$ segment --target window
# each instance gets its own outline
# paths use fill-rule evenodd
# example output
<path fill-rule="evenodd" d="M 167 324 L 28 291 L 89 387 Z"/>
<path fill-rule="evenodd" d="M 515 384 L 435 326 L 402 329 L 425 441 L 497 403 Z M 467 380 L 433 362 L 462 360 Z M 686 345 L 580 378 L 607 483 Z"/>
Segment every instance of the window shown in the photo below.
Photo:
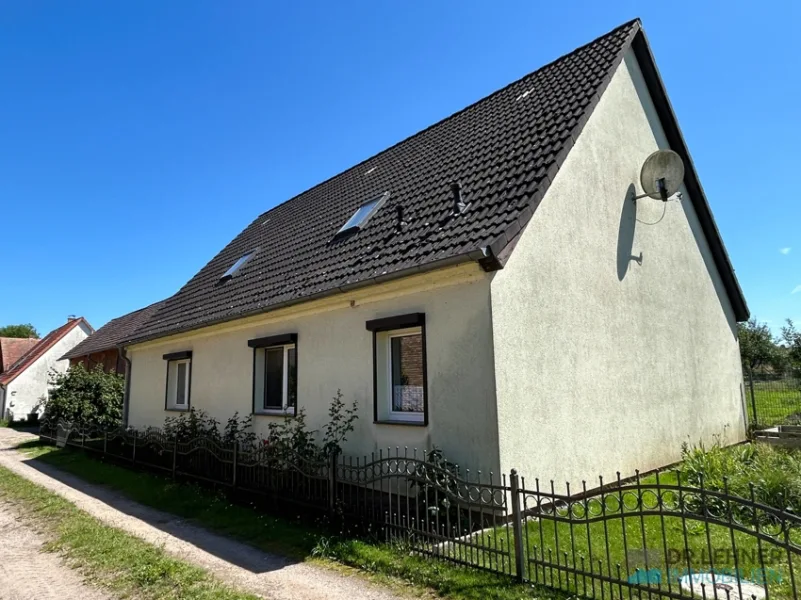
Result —
<path fill-rule="evenodd" d="M 376 320 L 367 322 L 367 329 L 372 331 L 374 336 L 374 420 L 379 423 L 397 423 L 426 425 L 428 421 L 425 333 L 425 319 L 422 313 Z"/>
<path fill-rule="evenodd" d="M 258 248 L 247 253 L 239 258 L 223 275 L 220 279 L 221 282 L 224 282 L 232 278 L 254 255 L 258 249 Z"/>
<path fill-rule="evenodd" d="M 190 404 L 191 376 L 191 352 L 179 352 L 177 353 L 168 354 L 163 357 L 167 362 L 167 375 L 165 405 L 165 410 L 189 410 Z"/>
<path fill-rule="evenodd" d="M 351 232 L 360 230 L 389 197 L 389 192 L 386 192 L 381 195 L 361 205 L 351 217 L 336 234 L 337 237 Z"/>
<path fill-rule="evenodd" d="M 297 408 L 297 337 L 294 333 L 248 341 L 254 349 L 253 398 L 253 413 L 279 414 L 295 413 Z"/>

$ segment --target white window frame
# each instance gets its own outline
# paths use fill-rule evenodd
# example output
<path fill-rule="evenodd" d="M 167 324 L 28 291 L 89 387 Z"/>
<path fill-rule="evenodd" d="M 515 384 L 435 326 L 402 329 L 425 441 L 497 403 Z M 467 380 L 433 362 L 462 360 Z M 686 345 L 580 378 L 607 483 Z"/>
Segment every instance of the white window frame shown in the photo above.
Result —
<path fill-rule="evenodd" d="M 387 414 L 389 420 L 397 421 L 418 422 L 423 423 L 425 419 L 425 390 L 423 390 L 423 399 L 424 405 L 423 409 L 417 412 L 401 411 L 395 411 L 393 408 L 393 401 L 394 393 L 392 377 L 392 363 L 393 359 L 392 352 L 392 340 L 396 338 L 407 337 L 418 335 L 423 337 L 422 327 L 417 326 L 405 329 L 388 331 L 386 338 L 386 367 L 387 371 L 386 380 L 386 398 L 388 403 Z M 420 359 L 425 361 L 425 353 Z M 425 373 L 425 364 L 423 364 L 423 370 Z"/>
<path fill-rule="evenodd" d="M 167 376 L 168 380 L 167 407 L 170 410 L 184 411 L 189 410 L 190 402 L 191 376 L 191 358 L 172 360 L 168 361 L 168 371 Z M 186 364 L 186 373 L 184 395 L 185 402 L 178 404 L 178 369 L 181 364 Z M 169 380 L 173 371 L 174 367 L 174 375 L 173 380 Z"/>
<path fill-rule="evenodd" d="M 262 378 L 261 387 L 261 397 L 258 402 L 254 407 L 254 414 L 274 414 L 283 415 L 291 413 L 296 410 L 296 406 L 288 406 L 288 399 L 289 373 L 289 361 L 288 356 L 290 350 L 296 350 L 296 362 L 297 360 L 297 352 L 296 343 L 290 343 L 282 345 L 270 346 L 255 349 L 264 353 L 262 367 L 259 372 Z M 276 407 L 265 407 L 264 404 L 266 397 L 266 360 L 267 352 L 279 349 L 283 349 L 282 398 L 282 404 L 280 408 Z"/>

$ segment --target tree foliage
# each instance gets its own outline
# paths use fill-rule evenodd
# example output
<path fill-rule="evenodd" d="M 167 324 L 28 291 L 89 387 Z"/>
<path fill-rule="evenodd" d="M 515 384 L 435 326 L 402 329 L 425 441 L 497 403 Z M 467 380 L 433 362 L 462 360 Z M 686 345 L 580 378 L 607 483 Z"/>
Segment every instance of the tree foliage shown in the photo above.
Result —
<path fill-rule="evenodd" d="M 738 333 L 741 356 L 744 367 L 750 371 L 768 365 L 777 365 L 782 356 L 770 329 L 766 323 L 761 323 L 753 316 L 745 323 L 738 323 Z"/>
<path fill-rule="evenodd" d="M 801 332 L 798 331 L 792 320 L 787 319 L 784 327 L 782 327 L 782 340 L 785 347 L 785 351 L 789 365 L 796 374 L 801 374 Z"/>
<path fill-rule="evenodd" d="M 113 372 L 105 373 L 100 365 L 89 371 L 81 364 L 77 364 L 64 373 L 52 372 L 50 380 L 51 389 L 48 398 L 44 403 L 44 420 L 55 425 L 60 419 L 72 422 L 81 422 L 88 426 L 111 428 L 120 426 L 122 422 L 122 415 L 124 388 L 124 377 Z"/>
<path fill-rule="evenodd" d="M 23 338 L 39 338 L 40 336 L 37 330 L 31 323 L 26 324 L 8 325 L 0 327 L 0 337 Z"/>

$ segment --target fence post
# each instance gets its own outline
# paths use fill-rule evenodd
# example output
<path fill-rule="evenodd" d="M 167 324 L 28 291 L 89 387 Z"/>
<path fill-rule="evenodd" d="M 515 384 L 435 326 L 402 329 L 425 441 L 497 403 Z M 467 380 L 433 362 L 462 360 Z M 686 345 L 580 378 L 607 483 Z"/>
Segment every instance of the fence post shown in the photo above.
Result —
<path fill-rule="evenodd" d="M 81 446 L 82 448 L 85 447 L 85 425 L 83 424 L 81 424 Z"/>
<path fill-rule="evenodd" d="M 173 441 L 173 445 L 172 468 L 172 475 L 173 481 L 176 477 L 177 461 L 177 435 L 175 435 Z"/>
<path fill-rule="evenodd" d="M 108 430 L 104 429 L 103 434 L 103 455 L 105 456 L 107 453 L 107 431 Z"/>
<path fill-rule="evenodd" d="M 525 579 L 525 560 L 523 548 L 523 533 L 522 529 L 523 517 L 520 507 L 520 494 L 519 477 L 516 469 L 512 469 L 510 475 L 510 486 L 512 509 L 515 557 L 515 575 L 518 582 L 523 583 Z"/>
<path fill-rule="evenodd" d="M 751 401 L 753 420 L 753 425 L 754 427 L 758 426 L 758 418 L 755 400 L 755 393 L 754 388 L 753 373 L 751 368 L 749 366 L 748 371 L 749 385 L 750 391 Z"/>
<path fill-rule="evenodd" d="M 233 473 L 232 474 L 232 488 L 236 488 L 237 482 L 237 477 L 238 455 L 238 449 L 239 443 L 235 440 L 234 442 L 232 468 Z"/>
<path fill-rule="evenodd" d="M 137 435 L 137 430 L 133 430 L 133 446 L 132 459 L 132 463 L 135 464 L 136 457 Z"/>
<path fill-rule="evenodd" d="M 329 471 L 329 488 L 328 492 L 329 500 L 329 510 L 333 513 L 336 502 L 336 489 L 337 473 L 338 453 L 334 450 L 330 456 Z"/>

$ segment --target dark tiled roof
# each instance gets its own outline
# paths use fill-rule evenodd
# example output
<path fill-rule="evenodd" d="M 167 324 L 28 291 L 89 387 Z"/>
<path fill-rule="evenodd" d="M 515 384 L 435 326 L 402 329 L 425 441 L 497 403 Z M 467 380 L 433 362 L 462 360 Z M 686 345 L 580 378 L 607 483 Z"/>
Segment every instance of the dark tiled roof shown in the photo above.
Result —
<path fill-rule="evenodd" d="M 0 340 L 0 373 L 7 371 L 22 355 L 39 342 L 39 338 L 14 338 L 2 337 Z"/>
<path fill-rule="evenodd" d="M 117 345 L 129 338 L 163 305 L 164 300 L 112 320 L 85 339 L 64 355 L 62 359 L 76 358 L 111 349 L 115 349 Z"/>
<path fill-rule="evenodd" d="M 66 335 L 81 323 L 86 324 L 89 329 L 92 330 L 91 325 L 82 317 L 71 319 L 63 325 L 53 330 L 40 340 L 18 359 L 16 363 L 7 371 L 0 375 L 0 385 L 5 385 L 9 383 L 30 366 Z"/>
<path fill-rule="evenodd" d="M 462 261 L 479 260 L 486 269 L 501 267 L 511 244 L 530 218 L 634 39 L 643 38 L 639 20 L 622 26 L 415 135 L 259 216 L 156 312 L 131 340 L 140 341 L 233 319 L 366 284 Z M 387 191 L 392 195 L 359 234 L 332 241 L 336 233 L 361 204 Z M 259 250 L 234 278 L 220 285 L 221 276 L 238 259 L 258 246 Z M 454 216 L 450 183 L 459 182 L 469 209 Z M 706 236 L 723 248 L 713 221 Z M 399 208 L 405 224 L 397 231 Z"/>

